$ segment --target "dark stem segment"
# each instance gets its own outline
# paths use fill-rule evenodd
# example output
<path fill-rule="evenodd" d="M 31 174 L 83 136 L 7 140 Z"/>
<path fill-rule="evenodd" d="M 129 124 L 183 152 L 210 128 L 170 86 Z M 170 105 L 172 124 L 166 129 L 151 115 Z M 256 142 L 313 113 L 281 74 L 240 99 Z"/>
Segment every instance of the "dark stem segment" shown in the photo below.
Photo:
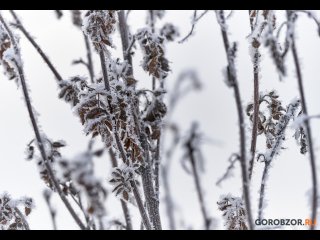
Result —
<path fill-rule="evenodd" d="M 169 182 L 169 170 L 168 166 L 164 166 L 161 168 L 161 172 L 163 181 L 163 187 L 165 192 L 166 212 L 168 217 L 169 225 L 169 229 L 172 230 L 176 230 L 176 227 L 174 217 L 174 204 L 172 198 L 171 190 Z"/>
<path fill-rule="evenodd" d="M 131 75 L 132 77 L 133 73 L 132 58 L 131 53 L 126 51 L 130 48 L 129 38 L 129 34 L 128 27 L 126 21 L 124 10 L 120 10 L 118 13 L 119 23 L 120 34 L 121 38 L 123 54 L 124 59 L 129 63 L 131 67 L 128 74 L 129 76 Z"/>
<path fill-rule="evenodd" d="M 152 165 L 151 160 L 149 154 L 149 147 L 145 133 L 141 133 L 140 139 L 142 147 L 143 147 L 144 151 L 144 156 L 145 164 L 146 165 L 142 166 L 141 172 L 144 192 L 147 205 L 148 212 L 152 223 L 156 231 L 157 230 L 162 230 L 161 223 L 159 212 L 159 199 L 158 199 L 153 186 L 152 169 Z"/>
<path fill-rule="evenodd" d="M 254 59 L 253 58 L 254 64 L 253 68 L 254 82 L 254 103 L 253 122 L 253 126 L 252 128 L 250 152 L 251 153 L 249 165 L 249 181 L 251 180 L 253 171 L 254 162 L 256 150 L 257 137 L 258 133 L 259 113 L 259 105 L 260 107 L 259 100 L 259 61 L 260 55 L 259 50 L 259 46 L 255 48 Z M 251 31 L 253 31 L 254 30 L 253 19 L 249 11 L 249 14 Z M 252 44 L 254 43 L 249 43 Z"/>
<path fill-rule="evenodd" d="M 24 27 L 19 19 L 13 10 L 10 10 L 10 11 L 16 22 L 18 29 L 20 29 L 25 36 L 35 48 L 41 56 L 50 69 L 53 73 L 59 82 L 63 80 L 61 76 L 51 62 L 46 55 L 42 50 L 38 44 L 37 44 Z"/>
<path fill-rule="evenodd" d="M 87 53 L 87 63 L 86 65 L 88 69 L 91 81 L 91 83 L 94 83 L 95 82 L 94 77 L 94 71 L 92 59 L 92 54 L 89 40 L 87 35 L 83 33 L 84 38 L 85 42 L 86 49 Z"/>
<path fill-rule="evenodd" d="M 160 130 L 159 136 L 157 140 L 156 150 L 154 160 L 155 169 L 154 170 L 155 191 L 156 196 L 157 194 L 157 199 L 159 199 L 160 183 L 159 175 L 160 167 L 160 152 L 161 136 L 161 132 Z"/>
<path fill-rule="evenodd" d="M 64 194 L 61 188 L 57 179 L 56 179 L 50 164 L 49 165 L 44 147 L 38 126 L 36 122 L 33 110 L 31 103 L 24 76 L 23 68 L 16 62 L 15 62 L 18 72 L 22 87 L 24 97 L 29 115 L 33 128 L 36 138 L 39 149 L 49 175 L 61 199 L 78 225 L 84 231 L 86 228 L 74 210 Z M 18 47 L 12 33 L 3 19 L 0 13 L 0 20 L 8 33 L 11 39 L 11 41 L 16 52 L 18 51 Z"/>
<path fill-rule="evenodd" d="M 317 217 L 317 210 L 318 204 L 317 200 L 318 196 L 317 189 L 317 178 L 316 165 L 314 152 L 312 136 L 310 127 L 309 120 L 305 120 L 305 127 L 307 136 L 309 151 L 311 169 L 312 181 L 312 210 L 311 217 L 312 221 L 315 221 Z M 298 54 L 296 48 L 295 38 L 293 35 L 292 40 L 292 46 L 291 44 L 292 51 L 298 82 L 299 89 L 302 108 L 303 113 L 308 116 L 307 106 L 306 103 L 304 89 L 302 76 L 301 71 Z M 311 230 L 314 230 L 315 227 L 313 223 L 313 225 L 311 225 Z"/>
<path fill-rule="evenodd" d="M 195 132 L 192 132 L 192 134 L 186 145 L 188 152 L 189 159 L 192 167 L 192 171 L 196 187 L 196 190 L 198 197 L 201 209 L 201 211 L 205 225 L 205 229 L 208 230 L 210 229 L 210 223 L 211 221 L 209 217 L 208 216 L 205 205 L 204 199 L 199 176 L 196 162 L 194 154 L 194 149 L 192 143 L 193 139 L 197 136 L 195 136 Z"/>
<path fill-rule="evenodd" d="M 139 191 L 138 192 L 138 187 L 137 187 L 135 182 L 134 181 L 130 181 L 130 183 L 133 189 L 133 193 L 136 199 L 137 204 L 141 215 L 142 216 L 142 220 L 147 230 L 152 230 L 152 228 L 148 219 L 148 217 L 142 202 Z"/>
<path fill-rule="evenodd" d="M 53 230 L 57 230 L 56 217 L 56 212 L 53 208 L 50 201 L 50 197 L 43 196 L 45 197 L 45 200 L 47 204 L 49 211 L 53 227 Z"/>
<path fill-rule="evenodd" d="M 265 190 L 266 182 L 268 174 L 270 167 L 271 161 L 269 162 L 265 161 L 265 166 L 263 172 L 262 177 L 259 194 L 258 214 L 258 219 L 262 219 L 263 210 L 263 206 L 265 197 Z"/>
<path fill-rule="evenodd" d="M 138 205 L 139 211 L 146 228 L 146 229 L 151 230 L 151 227 L 149 219 L 142 202 L 140 194 L 136 185 L 133 179 L 130 183 L 133 189 L 133 193 L 135 198 Z M 106 59 L 104 51 L 104 49 L 101 49 L 99 54 L 100 58 L 101 65 L 105 87 L 108 92 L 110 92 L 110 86 L 108 78 L 107 66 Z M 114 130 L 114 134 L 117 146 L 123 161 L 127 164 L 128 162 L 125 151 L 122 145 L 120 138 L 115 128 Z M 113 113 L 113 109 L 111 107 L 111 103 L 110 103 L 108 98 L 107 98 L 110 109 L 110 112 Z M 115 120 L 116 119 L 112 119 L 114 127 L 115 125 L 116 127 Z"/>
<path fill-rule="evenodd" d="M 234 90 L 235 97 L 238 116 L 240 136 L 240 160 L 242 176 L 242 180 L 243 194 L 248 218 L 249 229 L 254 229 L 252 218 L 250 198 L 249 189 L 249 185 L 247 168 L 246 155 L 246 146 L 245 127 L 242 104 L 238 83 L 235 72 L 232 74 L 228 74 L 228 81 L 231 83 Z M 234 62 L 230 56 L 230 45 L 226 29 L 225 28 L 225 18 L 223 9 L 216 14 L 220 14 L 220 18 L 221 22 L 220 24 L 223 41 L 227 57 L 228 64 L 228 68 L 234 70 Z"/>
<path fill-rule="evenodd" d="M 126 229 L 128 230 L 132 230 L 132 223 L 129 211 L 127 204 L 124 200 L 121 199 L 121 204 L 125 219 L 126 223 Z M 118 166 L 117 160 L 115 156 L 115 154 L 111 148 L 109 150 L 110 159 L 111 157 L 112 167 L 114 168 Z"/>

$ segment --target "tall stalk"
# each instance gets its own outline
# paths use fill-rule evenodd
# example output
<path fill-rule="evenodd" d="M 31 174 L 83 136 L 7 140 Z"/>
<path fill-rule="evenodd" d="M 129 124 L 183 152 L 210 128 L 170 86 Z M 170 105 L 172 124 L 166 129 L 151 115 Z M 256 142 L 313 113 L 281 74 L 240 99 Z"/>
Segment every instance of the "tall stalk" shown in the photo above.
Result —
<path fill-rule="evenodd" d="M 259 50 L 260 42 L 256 47 L 252 46 L 251 47 L 255 50 L 254 54 L 253 65 L 254 87 L 254 91 L 253 116 L 253 125 L 252 129 L 251 138 L 250 153 L 251 153 L 249 165 L 249 181 L 251 180 L 253 169 L 256 150 L 257 137 L 258 133 L 259 109 L 260 104 L 259 103 L 259 63 L 260 55 Z M 250 23 L 251 30 L 253 33 L 254 29 L 253 19 L 251 15 L 252 14 L 254 14 L 249 11 Z M 253 41 L 250 44 L 254 45 Z"/>
<path fill-rule="evenodd" d="M 312 195 L 311 214 L 311 218 L 314 222 L 317 218 L 318 199 L 317 186 L 317 177 L 315 157 L 311 129 L 308 118 L 304 123 L 307 137 L 309 153 L 311 170 L 312 186 Z M 291 46 L 292 52 L 295 68 L 297 79 L 302 108 L 303 113 L 308 116 L 307 104 L 306 103 L 305 94 L 302 75 L 299 59 L 297 51 L 295 39 L 294 32 L 292 33 Z M 287 14 L 288 20 L 291 16 L 292 12 L 288 10 L 287 11 Z M 313 229 L 314 231 L 315 225 L 314 224 L 310 227 L 312 231 Z"/>
<path fill-rule="evenodd" d="M 246 149 L 245 122 L 244 124 L 243 110 L 241 98 L 234 64 L 234 59 L 232 59 L 231 54 L 232 49 L 231 49 L 228 37 L 225 18 L 223 10 L 217 12 L 223 40 L 224 46 L 226 52 L 228 64 L 228 84 L 233 88 L 234 92 L 237 110 L 238 115 L 240 138 L 240 160 L 242 177 L 242 181 L 243 193 L 247 214 L 247 218 L 249 226 L 249 230 L 254 228 L 252 218 L 250 198 L 250 194 L 248 176 L 247 168 Z"/>

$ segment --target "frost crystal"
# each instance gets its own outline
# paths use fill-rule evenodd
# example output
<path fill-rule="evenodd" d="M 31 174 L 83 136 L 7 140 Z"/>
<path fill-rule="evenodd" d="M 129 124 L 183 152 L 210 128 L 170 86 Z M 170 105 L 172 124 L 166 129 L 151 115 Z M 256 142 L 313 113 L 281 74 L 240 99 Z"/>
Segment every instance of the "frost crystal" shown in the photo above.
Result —
<path fill-rule="evenodd" d="M 82 28 L 85 34 L 88 35 L 98 51 L 100 51 L 103 44 L 110 46 L 113 46 L 111 35 L 115 30 L 116 22 L 116 11 L 114 10 L 89 10 L 86 14 L 83 20 L 83 24 Z"/>
<path fill-rule="evenodd" d="M 223 216 L 225 221 L 225 226 L 226 226 L 228 230 L 244 230 L 248 229 L 248 228 L 246 224 L 246 213 L 243 201 L 242 199 L 238 197 L 234 197 L 230 194 L 226 195 L 222 195 L 217 203 L 218 205 L 219 210 L 223 212 Z"/>
<path fill-rule="evenodd" d="M 2 193 L 4 194 L 0 194 L 0 230 L 24 230 L 29 228 L 27 221 L 26 223 L 26 218 L 31 212 L 35 205 L 33 199 L 32 199 L 28 197 L 24 197 L 16 200 L 12 199 L 10 195 L 7 193 Z M 19 211 L 19 207 L 23 207 L 23 212 Z"/>

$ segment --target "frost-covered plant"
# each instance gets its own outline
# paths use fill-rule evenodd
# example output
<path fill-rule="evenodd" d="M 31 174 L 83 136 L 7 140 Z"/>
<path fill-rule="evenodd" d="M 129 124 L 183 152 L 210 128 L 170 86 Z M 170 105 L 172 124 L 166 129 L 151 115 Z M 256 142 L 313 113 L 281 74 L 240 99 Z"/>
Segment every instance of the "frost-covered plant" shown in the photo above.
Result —
<path fill-rule="evenodd" d="M 276 123 L 272 125 L 272 130 L 266 133 L 267 143 L 267 149 L 265 153 L 258 155 L 258 159 L 264 159 L 262 160 L 265 164 L 265 165 L 262 177 L 260 189 L 258 216 L 259 219 L 262 219 L 263 215 L 264 206 L 265 192 L 265 188 L 266 182 L 268 177 L 271 164 L 275 157 L 280 154 L 284 140 L 286 139 L 285 133 L 287 128 L 290 121 L 296 117 L 296 113 L 300 105 L 300 100 L 294 99 L 287 107 L 285 112 L 281 115 L 276 117 L 278 120 Z"/>
<path fill-rule="evenodd" d="M 143 69 L 153 76 L 158 79 L 165 79 L 170 71 L 169 64 L 168 60 L 166 59 L 165 54 L 163 43 L 164 43 L 164 38 L 151 32 L 149 28 L 145 28 L 139 30 L 136 35 L 136 39 L 138 40 L 142 50 L 144 54 L 143 59 L 142 65 Z"/>
<path fill-rule="evenodd" d="M 35 207 L 33 199 L 28 197 L 23 197 L 19 199 L 14 199 L 7 193 L 2 193 L 4 194 L 0 194 L 0 230 L 30 230 L 29 227 L 28 223 L 26 219 Z M 22 211 L 18 208 L 23 208 L 23 211 Z"/>
<path fill-rule="evenodd" d="M 82 28 L 85 34 L 89 36 L 96 49 L 100 51 L 102 46 L 105 44 L 105 45 L 109 46 L 113 46 L 113 43 L 111 38 L 111 34 L 115 31 L 116 17 L 116 11 L 114 10 L 89 10 L 85 15 L 84 19 L 83 20 L 83 26 Z"/>
<path fill-rule="evenodd" d="M 230 194 L 226 195 L 222 195 L 217 203 L 218 205 L 218 209 L 223 212 L 223 216 L 225 223 L 224 225 L 226 226 L 228 230 L 247 230 L 248 228 L 246 221 L 246 213 L 245 206 L 242 199 L 238 197 L 235 197 Z"/>
<path fill-rule="evenodd" d="M 5 30 L 2 24 L 0 24 L 0 64 L 1 66 L 2 64 L 5 75 L 7 75 L 10 80 L 15 79 L 16 77 L 16 72 L 15 72 L 13 67 L 9 65 L 9 64 L 5 58 L 5 54 L 7 50 L 8 50 L 12 47 L 12 43 L 11 42 L 8 34 Z"/>
<path fill-rule="evenodd" d="M 193 175 L 196 187 L 196 189 L 199 201 L 204 222 L 205 229 L 209 231 L 211 224 L 211 217 L 209 217 L 206 206 L 204 196 L 203 189 L 201 185 L 200 177 L 200 173 L 204 171 L 203 157 L 199 146 L 201 141 L 201 134 L 198 129 L 198 124 L 194 123 L 193 124 L 190 131 L 190 135 L 187 140 L 184 144 L 186 151 L 183 157 L 182 165 L 187 172 Z M 191 171 L 187 168 L 186 163 L 187 159 L 190 163 L 191 167 Z"/>

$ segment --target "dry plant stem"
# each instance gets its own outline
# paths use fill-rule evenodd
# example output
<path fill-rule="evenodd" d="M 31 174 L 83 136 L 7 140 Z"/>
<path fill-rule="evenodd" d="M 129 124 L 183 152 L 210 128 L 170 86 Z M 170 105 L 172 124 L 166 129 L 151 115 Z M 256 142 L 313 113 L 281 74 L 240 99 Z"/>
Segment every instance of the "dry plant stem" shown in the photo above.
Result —
<path fill-rule="evenodd" d="M 156 195 L 155 190 L 153 185 L 152 172 L 152 166 L 149 155 L 149 150 L 146 136 L 143 129 L 141 128 L 140 123 L 138 117 L 138 107 L 137 109 L 138 104 L 132 104 L 132 108 L 137 135 L 139 136 L 140 141 L 145 153 L 145 161 L 146 165 L 142 170 L 142 179 L 144 192 L 147 204 L 147 207 L 150 219 L 153 225 L 154 229 L 159 230 L 161 229 L 161 223 L 159 209 L 159 201 Z M 124 11 L 122 9 L 118 14 L 121 39 L 122 42 L 123 54 L 124 59 L 132 66 L 132 59 L 130 54 L 127 54 L 127 50 L 130 46 L 128 29 L 125 17 Z M 129 76 L 131 75 L 133 78 L 133 69 L 131 66 L 131 72 L 129 72 Z M 133 99 L 131 102 L 138 103 L 137 99 Z"/>
<path fill-rule="evenodd" d="M 235 97 L 238 116 L 240 136 L 240 160 L 242 176 L 243 194 L 248 218 L 249 229 L 254 229 L 252 218 L 251 205 L 250 200 L 249 185 L 247 168 L 246 157 L 246 147 L 245 126 L 243 114 L 243 109 L 241 100 L 240 93 L 236 76 L 233 77 L 235 78 L 228 81 L 233 82 L 232 88 L 233 86 Z M 229 66 L 235 64 L 231 60 L 229 56 L 230 46 L 227 31 L 224 27 L 220 26 L 224 45 L 226 53 Z M 222 20 L 225 25 L 225 20 L 223 10 L 220 15 Z M 232 76 L 229 73 L 229 78 Z"/>
<path fill-rule="evenodd" d="M 94 71 L 92 59 L 92 54 L 90 45 L 89 40 L 86 34 L 83 33 L 85 43 L 87 54 L 87 64 L 86 64 L 88 69 L 91 81 L 91 83 L 94 83 L 95 82 L 94 77 Z"/>
<path fill-rule="evenodd" d="M 127 204 L 124 200 L 121 199 L 121 204 L 125 219 L 126 223 L 126 230 L 132 230 L 132 223 L 129 211 Z M 115 156 L 115 154 L 111 148 L 109 149 L 109 153 L 111 160 L 113 169 L 114 167 L 115 169 L 118 165 L 117 160 Z"/>
<path fill-rule="evenodd" d="M 86 229 L 84 225 L 74 210 L 64 194 L 59 184 L 57 179 L 56 179 L 50 164 L 47 160 L 47 158 L 42 140 L 38 126 L 36 122 L 33 110 L 31 103 L 24 76 L 23 68 L 16 62 L 15 62 L 18 72 L 22 87 L 24 97 L 29 115 L 33 128 L 36 138 L 39 149 L 49 175 L 61 199 L 72 216 L 78 225 L 82 230 Z M 14 48 L 15 50 L 19 49 L 16 42 L 11 31 L 8 27 L 1 14 L 0 15 L 0 20 L 5 28 L 9 35 Z"/>
<path fill-rule="evenodd" d="M 145 134 L 143 132 L 142 136 L 141 140 L 140 140 L 144 150 L 145 156 L 145 166 L 142 166 L 142 174 L 143 187 L 145 195 L 147 206 L 147 207 L 151 221 L 156 231 L 157 230 L 161 230 L 161 224 L 159 212 L 159 200 L 157 197 L 153 187 L 152 169 L 152 165 L 151 160 L 149 154 L 149 148 Z"/>
<path fill-rule="evenodd" d="M 142 216 L 142 220 L 147 230 L 152 230 L 151 224 L 150 223 L 148 219 L 148 217 L 142 202 L 141 197 L 137 197 L 141 195 L 140 194 L 137 187 L 135 182 L 133 181 L 131 181 L 130 184 L 132 185 L 133 189 L 133 193 L 136 199 L 137 204 L 141 215 Z M 143 208 L 143 212 L 142 210 Z"/>
<path fill-rule="evenodd" d="M 130 183 L 133 189 L 133 193 L 135 198 L 138 205 L 139 211 L 146 228 L 146 229 L 151 230 L 151 227 L 150 222 L 144 207 L 143 206 L 140 194 L 136 185 L 134 181 L 130 181 Z M 110 92 L 110 87 L 108 77 L 107 67 L 105 54 L 103 49 L 101 49 L 99 54 L 101 63 L 102 72 L 106 90 Z M 123 147 L 119 136 L 117 131 L 114 131 L 114 134 L 117 146 L 120 152 L 122 158 L 125 163 L 128 163 L 127 157 Z M 114 109 L 110 108 L 110 112 L 112 113 Z M 115 126 L 117 125 L 113 123 L 114 127 Z M 108 106 L 111 106 L 110 102 Z"/>
<path fill-rule="evenodd" d="M 156 151 L 154 159 L 154 161 L 153 161 L 155 166 L 154 171 L 154 172 L 155 192 L 157 200 L 156 204 L 156 208 L 157 208 L 159 212 L 159 193 L 160 189 L 159 180 L 160 162 L 160 150 L 161 128 L 160 131 L 159 136 L 157 140 Z M 150 19 L 151 20 L 150 25 L 152 33 L 155 33 L 155 26 L 154 11 L 149 9 Z M 156 87 L 156 79 L 153 75 L 152 77 L 152 90 L 155 91 Z"/>
<path fill-rule="evenodd" d="M 312 209 L 311 218 L 314 222 L 317 218 L 317 210 L 318 204 L 317 200 L 318 196 L 317 189 L 317 178 L 316 165 L 314 152 L 313 143 L 309 121 L 310 120 L 306 120 L 305 122 L 305 126 L 307 137 L 309 149 L 310 163 L 311 167 L 312 183 Z M 293 36 L 292 41 L 292 45 L 291 47 L 297 76 L 299 89 L 302 108 L 303 113 L 308 116 L 307 106 L 306 103 L 303 83 L 301 71 L 298 54 L 296 48 L 295 38 Z M 311 230 L 314 230 L 315 226 L 311 224 Z"/>
<path fill-rule="evenodd" d="M 17 16 L 13 10 L 10 10 L 10 11 L 16 22 L 18 29 L 20 29 L 25 36 L 35 48 L 41 56 L 50 69 L 53 73 L 59 82 L 63 80 L 61 76 L 51 62 L 46 55 L 42 50 L 40 47 L 34 40 L 26 30 Z"/>
<path fill-rule="evenodd" d="M 131 67 L 128 74 L 130 75 L 134 75 L 133 74 L 132 57 L 130 53 L 131 52 L 127 52 L 130 46 L 129 39 L 129 33 L 125 15 L 124 10 L 120 10 L 118 13 L 119 23 L 120 34 L 121 38 L 123 54 L 124 59 L 129 63 Z"/>
<path fill-rule="evenodd" d="M 47 205 L 48 206 L 51 219 L 53 227 L 53 230 L 57 230 L 56 218 L 56 214 L 53 208 L 52 207 L 51 203 L 48 201 L 46 201 Z"/>
<path fill-rule="evenodd" d="M 29 225 L 24 216 L 18 208 L 16 206 L 15 210 L 21 219 L 24 226 L 25 230 L 30 230 L 30 229 Z"/>
<path fill-rule="evenodd" d="M 191 140 L 187 143 L 188 153 L 192 168 L 192 172 L 193 174 L 196 187 L 196 190 L 198 197 L 201 209 L 202 214 L 204 221 L 206 230 L 209 230 L 210 226 L 210 220 L 207 214 L 205 206 L 204 199 L 201 186 L 195 159 L 193 146 L 192 145 L 191 143 L 192 139 L 189 139 Z"/>
<path fill-rule="evenodd" d="M 156 152 L 155 154 L 154 161 L 155 167 L 154 174 L 155 188 L 155 192 L 157 196 L 157 199 L 159 199 L 160 183 L 159 179 L 160 163 L 160 155 L 161 137 L 161 132 L 160 130 L 159 136 L 157 140 Z"/>
<path fill-rule="evenodd" d="M 169 180 L 169 172 L 165 165 L 164 167 L 161 168 L 161 173 L 163 181 L 163 187 L 165 192 L 166 212 L 168 217 L 169 225 L 169 229 L 172 230 L 176 230 L 176 227 L 174 217 L 174 204 L 172 198 L 171 190 Z"/>
<path fill-rule="evenodd" d="M 270 167 L 271 162 L 265 162 L 265 166 L 263 171 L 261 183 L 260 187 L 259 196 L 258 213 L 258 219 L 262 219 L 263 209 L 264 200 L 265 196 L 265 184 L 268 174 Z"/>
<path fill-rule="evenodd" d="M 259 60 L 260 56 L 258 48 L 256 48 L 256 52 L 254 56 L 254 61 L 255 63 L 253 67 L 254 81 L 254 103 L 253 122 L 253 126 L 252 128 L 250 152 L 251 153 L 249 165 L 249 181 L 251 180 L 253 171 L 254 162 L 256 150 L 257 137 L 258 133 L 259 110 L 259 105 L 260 107 L 259 100 Z M 253 17 L 252 19 L 249 11 L 251 31 L 255 30 L 254 29 L 253 22 Z"/>

